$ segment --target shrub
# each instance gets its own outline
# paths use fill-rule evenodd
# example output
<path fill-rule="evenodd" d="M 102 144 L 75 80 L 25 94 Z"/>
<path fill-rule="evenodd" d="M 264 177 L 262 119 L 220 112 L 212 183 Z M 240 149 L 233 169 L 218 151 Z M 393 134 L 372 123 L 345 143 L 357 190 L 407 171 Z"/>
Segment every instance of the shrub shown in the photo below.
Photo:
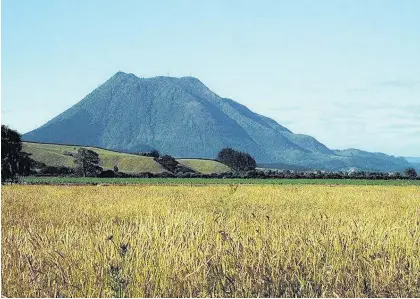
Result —
<path fill-rule="evenodd" d="M 141 152 L 136 155 L 138 155 L 142 156 L 151 157 L 155 158 L 155 159 L 160 157 L 160 155 L 159 151 L 158 151 L 154 149 L 150 152 Z"/>
<path fill-rule="evenodd" d="M 71 168 L 63 166 L 44 166 L 38 170 L 40 175 L 49 176 L 68 176 L 74 174 L 74 170 Z"/>
<path fill-rule="evenodd" d="M 169 155 L 164 155 L 164 156 L 157 158 L 154 159 L 160 164 L 167 170 L 174 173 L 179 163 L 171 156 Z"/>
<path fill-rule="evenodd" d="M 115 176 L 115 172 L 112 170 L 105 170 L 101 171 L 98 175 L 98 177 L 105 178 L 114 178 Z"/>

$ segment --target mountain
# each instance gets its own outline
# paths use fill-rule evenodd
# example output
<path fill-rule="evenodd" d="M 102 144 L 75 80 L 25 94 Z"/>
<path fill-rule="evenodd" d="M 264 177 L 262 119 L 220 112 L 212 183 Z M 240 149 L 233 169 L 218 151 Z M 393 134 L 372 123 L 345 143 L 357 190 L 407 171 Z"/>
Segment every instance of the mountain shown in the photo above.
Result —
<path fill-rule="evenodd" d="M 345 150 L 334 150 L 334 153 L 339 156 L 346 158 L 346 162 L 349 165 L 357 165 L 356 168 L 369 170 L 386 171 L 401 171 L 407 168 L 412 166 L 407 160 L 401 157 L 398 158 L 381 153 L 374 153 L 360 150 L 356 149 L 347 149 Z"/>
<path fill-rule="evenodd" d="M 411 163 L 420 164 L 420 157 L 405 157 L 406 160 Z"/>
<path fill-rule="evenodd" d="M 418 173 L 420 173 L 420 157 L 405 157 L 406 160 L 410 163 L 411 163 Z"/>
<path fill-rule="evenodd" d="M 112 77 L 78 103 L 37 129 L 23 135 L 25 141 L 96 146 L 114 150 L 133 152 L 145 151 L 153 148 L 176 157 L 203 158 L 214 158 L 221 148 L 230 147 L 247 152 L 254 156 L 258 163 L 272 164 L 277 163 L 310 169 L 343 170 L 353 167 L 365 170 L 399 171 L 411 165 L 404 159 L 385 155 L 354 150 L 336 151 L 331 150 L 311 136 L 295 134 L 272 119 L 253 112 L 246 107 L 230 99 L 220 97 L 209 89 L 198 79 L 191 77 L 174 78 L 170 77 L 139 78 L 132 74 L 118 72 Z"/>

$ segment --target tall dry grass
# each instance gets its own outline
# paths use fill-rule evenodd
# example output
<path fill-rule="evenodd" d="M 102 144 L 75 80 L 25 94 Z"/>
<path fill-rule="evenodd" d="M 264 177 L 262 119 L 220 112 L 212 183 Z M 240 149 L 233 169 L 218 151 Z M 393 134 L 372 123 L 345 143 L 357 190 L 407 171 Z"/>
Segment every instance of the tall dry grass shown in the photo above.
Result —
<path fill-rule="evenodd" d="M 9 297 L 64 297 L 239 297 L 273 296 L 278 297 L 324 297 L 328 296 L 353 297 L 420 297 L 420 187 L 338 186 L 221 186 L 80 186 L 76 187 L 52 186 L 2 186 L 2 294 Z"/>

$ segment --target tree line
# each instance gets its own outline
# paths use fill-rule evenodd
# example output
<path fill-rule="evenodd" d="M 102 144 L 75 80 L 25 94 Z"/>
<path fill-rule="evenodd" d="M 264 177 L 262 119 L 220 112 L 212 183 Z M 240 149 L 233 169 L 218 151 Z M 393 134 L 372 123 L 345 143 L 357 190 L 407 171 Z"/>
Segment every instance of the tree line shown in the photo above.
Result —
<path fill-rule="evenodd" d="M 345 172 L 301 171 L 257 169 L 256 161 L 250 154 L 229 148 L 222 149 L 217 155 L 217 161 L 230 167 L 231 171 L 223 173 L 205 174 L 199 173 L 188 167 L 179 163 L 175 158 L 169 155 L 161 155 L 156 149 L 148 153 L 138 153 L 142 155 L 151 157 L 167 171 L 159 174 L 146 172 L 135 174 L 129 174 L 119 171 L 118 166 L 114 166 L 113 169 L 103 169 L 100 165 L 100 157 L 98 153 L 86 148 L 79 148 L 76 153 L 66 152 L 65 154 L 73 157 L 75 167 L 57 166 L 49 166 L 32 159 L 29 154 L 22 151 L 22 142 L 20 134 L 2 124 L 1 141 L 2 160 L 1 169 L 1 182 L 17 182 L 20 176 L 34 175 L 55 176 L 100 177 L 155 177 L 202 178 L 238 178 L 305 179 L 381 179 L 385 180 L 392 179 L 419 179 L 415 168 L 407 168 L 404 173 L 390 173 L 357 171 L 349 173 Z"/>

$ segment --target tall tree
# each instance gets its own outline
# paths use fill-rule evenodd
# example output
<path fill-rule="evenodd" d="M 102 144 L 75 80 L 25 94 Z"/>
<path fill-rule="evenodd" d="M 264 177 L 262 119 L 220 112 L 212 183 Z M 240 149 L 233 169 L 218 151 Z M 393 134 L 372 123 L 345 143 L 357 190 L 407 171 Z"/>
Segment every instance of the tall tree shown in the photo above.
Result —
<path fill-rule="evenodd" d="M 75 158 L 74 162 L 76 165 L 76 172 L 84 177 L 95 177 L 99 174 L 101 173 L 102 169 L 99 165 L 100 161 L 99 155 L 95 152 L 91 150 L 84 148 L 79 148 L 77 154 L 75 154 Z"/>
<path fill-rule="evenodd" d="M 33 165 L 33 161 L 28 153 L 22 152 L 22 146 L 21 135 L 16 131 L 11 129 L 5 125 L 1 125 L 1 154 L 2 158 L 1 165 L 1 178 L 2 182 L 10 181 L 12 182 L 16 181 L 17 177 L 20 175 L 26 175 L 30 173 L 31 167 Z"/>
<path fill-rule="evenodd" d="M 218 153 L 217 160 L 221 162 L 235 170 L 241 171 L 252 170 L 256 168 L 256 162 L 254 158 L 250 155 L 248 153 L 237 151 L 233 149 L 229 148 L 224 148 Z"/>
<path fill-rule="evenodd" d="M 415 178 L 417 177 L 417 173 L 415 169 L 413 168 L 407 168 L 404 173 L 405 173 L 406 176 L 410 178 Z"/>

